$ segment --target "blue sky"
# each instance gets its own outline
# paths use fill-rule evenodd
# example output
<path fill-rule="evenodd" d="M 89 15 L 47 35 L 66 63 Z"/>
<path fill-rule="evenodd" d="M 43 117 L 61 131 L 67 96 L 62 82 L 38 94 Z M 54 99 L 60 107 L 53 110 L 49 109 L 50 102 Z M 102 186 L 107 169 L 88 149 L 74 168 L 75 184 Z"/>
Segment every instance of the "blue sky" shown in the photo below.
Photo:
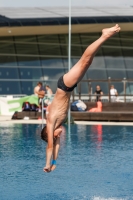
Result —
<path fill-rule="evenodd" d="M 45 7 L 62 6 L 68 6 L 69 4 L 69 0 L 36 0 L 0 0 L 0 7 Z M 112 7 L 120 6 L 118 7 L 125 6 L 133 6 L 133 0 L 100 0 L 71 0 L 72 4 L 72 6 L 96 6 L 114 6 Z"/>

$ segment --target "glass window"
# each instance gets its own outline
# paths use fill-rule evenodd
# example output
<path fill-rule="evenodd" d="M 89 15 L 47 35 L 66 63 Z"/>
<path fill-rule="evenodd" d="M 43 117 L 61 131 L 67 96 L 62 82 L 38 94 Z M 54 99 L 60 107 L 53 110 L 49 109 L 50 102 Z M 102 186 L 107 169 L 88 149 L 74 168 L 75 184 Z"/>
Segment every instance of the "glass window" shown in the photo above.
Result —
<path fill-rule="evenodd" d="M 71 48 L 71 56 L 80 56 L 81 58 L 82 54 L 82 50 L 81 45 L 73 45 L 72 43 Z"/>
<path fill-rule="evenodd" d="M 80 60 L 80 56 L 79 58 L 72 58 L 71 60 L 72 66 L 70 67 L 72 67 Z"/>
<path fill-rule="evenodd" d="M 60 56 L 61 54 L 61 49 L 59 41 L 59 39 L 58 35 L 46 35 L 42 36 L 38 36 L 39 51 L 41 55 L 47 56 L 45 55 Z M 42 59 L 43 61 L 43 58 Z"/>
<path fill-rule="evenodd" d="M 80 34 L 81 44 L 86 46 L 86 47 L 90 45 L 92 43 L 97 39 L 99 38 L 99 33 L 89 33 L 85 34 Z"/>
<path fill-rule="evenodd" d="M 126 67 L 127 68 L 132 68 L 133 66 L 133 52 L 132 54 L 133 50 L 133 32 L 120 32 L 120 43 L 121 41 L 122 50 L 123 54 Z"/>
<path fill-rule="evenodd" d="M 0 65 L 12 66 L 16 66 L 17 64 L 16 55 L 15 57 L 15 52 L 14 43 L 12 37 L 0 37 Z"/>
<path fill-rule="evenodd" d="M 94 58 L 90 67 L 90 68 L 94 69 L 95 68 L 99 69 L 100 68 L 105 68 L 105 60 L 102 54 L 100 56 L 101 50 Z"/>
<path fill-rule="evenodd" d="M 1 55 L 0 53 L 0 66 L 17 66 L 17 63 L 16 56 L 13 55 L 13 56 L 7 53 L 7 55 Z"/>
<path fill-rule="evenodd" d="M 106 47 L 108 47 L 106 46 L 117 47 L 121 46 L 120 40 L 120 36 L 118 32 L 117 34 L 110 38 L 108 39 L 110 40 L 106 40 L 104 44 L 102 45 Z"/>
<path fill-rule="evenodd" d="M 7 67 L 0 67 L 0 78 L 3 79 L 19 79 L 18 69 L 17 68 L 13 68 L 9 67 L 11 68 Z"/>
<path fill-rule="evenodd" d="M 81 91 L 79 91 L 79 89 L 78 85 L 76 89 L 77 93 L 81 92 L 81 95 L 83 93 L 84 94 L 88 94 L 89 92 L 89 87 L 87 82 L 81 82 Z"/>
<path fill-rule="evenodd" d="M 40 66 L 41 65 L 40 62 L 39 58 L 35 56 L 28 56 L 24 55 L 26 56 L 18 56 L 17 58 L 19 67 L 20 66 Z"/>
<path fill-rule="evenodd" d="M 126 94 L 132 94 L 133 96 L 133 82 L 127 82 L 126 85 Z"/>
<path fill-rule="evenodd" d="M 133 32 L 132 31 L 124 32 L 121 31 L 120 34 L 120 40 L 123 47 L 123 48 L 126 47 L 133 47 Z"/>
<path fill-rule="evenodd" d="M 21 68 L 23 67 L 19 68 L 19 72 L 21 80 L 22 79 L 41 79 L 42 75 L 43 76 L 42 72 L 42 68 L 38 67 L 39 68 L 23 68 L 25 67 Z"/>
<path fill-rule="evenodd" d="M 127 79 L 133 79 L 133 68 L 132 70 L 128 70 L 126 71 L 127 73 Z"/>
<path fill-rule="evenodd" d="M 22 94 L 20 82 L 18 81 L 0 81 L 0 94 L 4 94 L 8 95 L 15 94 Z"/>
<path fill-rule="evenodd" d="M 32 94 L 35 84 L 41 79 L 45 85 L 45 83 L 49 83 L 52 89 L 56 91 L 57 82 L 58 78 L 62 75 L 68 71 L 68 34 L 63 34 L 59 35 L 55 34 L 53 35 L 47 34 L 49 35 L 31 36 L 3 37 L 0 37 L 0 79 L 14 79 L 14 80 L 18 79 L 22 80 L 20 85 L 16 86 L 17 81 L 13 81 L 13 85 L 15 83 L 16 88 L 16 92 L 14 93 Z M 132 79 L 133 75 L 133 32 L 129 32 L 121 31 L 121 32 L 108 40 L 104 43 L 95 56 L 91 65 L 87 71 L 83 79 L 107 79 L 109 76 L 112 79 L 124 79 L 122 78 Z M 99 37 L 102 33 L 84 33 L 80 34 L 72 34 L 71 39 L 72 44 L 71 47 L 71 68 L 78 62 L 86 48 Z M 99 82 L 102 88 L 104 93 L 108 93 L 108 84 Z M 81 85 L 83 93 L 88 93 L 88 83 L 82 83 Z M 10 87 L 6 87 L 2 85 L 1 91 L 5 90 L 5 92 L 10 93 L 11 88 L 14 92 L 15 88 Z M 132 82 L 127 84 L 127 91 L 132 93 L 133 86 Z M 94 83 L 92 82 L 93 89 L 95 89 L 97 82 Z M 121 86 L 120 87 L 118 83 L 119 92 L 123 90 Z M 8 81 L 8 85 L 12 82 Z M 16 69 L 15 66 L 20 66 Z M 22 92 L 20 87 L 20 86 L 22 86 Z M 4 92 L 0 93 L 4 95 Z"/>
<path fill-rule="evenodd" d="M 89 33 L 85 34 L 80 34 L 80 39 L 81 43 L 80 41 L 82 49 L 82 54 L 86 49 L 90 44 L 91 44 L 97 39 L 99 38 L 99 33 Z M 97 53 L 98 56 L 99 52 L 99 50 Z"/>
<path fill-rule="evenodd" d="M 34 86 L 32 81 L 22 81 L 20 82 L 22 90 L 22 94 L 30 95 L 34 94 Z"/>
<path fill-rule="evenodd" d="M 129 51 L 127 51 L 127 56 L 126 57 L 124 57 L 124 60 L 126 65 L 126 68 L 128 68 L 128 69 L 133 69 L 133 57 L 129 57 L 129 55 L 131 55 L 131 52 L 133 52 L 133 51 L 130 50 L 130 54 Z M 133 53 L 132 53 L 132 56 L 133 56 Z M 126 52 L 126 51 L 125 52 Z M 128 53 L 129 53 L 129 54 Z"/>
<path fill-rule="evenodd" d="M 82 50 L 81 43 L 80 39 L 79 34 L 72 34 L 71 39 L 71 56 L 81 56 L 82 54 Z M 68 46 L 68 41 L 67 44 Z"/>
<path fill-rule="evenodd" d="M 61 55 L 64 56 L 68 56 L 68 35 L 64 34 L 63 35 L 59 35 L 59 39 L 61 51 Z"/>
<path fill-rule="evenodd" d="M 60 56 L 61 54 L 61 49 L 59 44 L 54 44 L 50 43 L 52 44 L 47 44 L 39 45 L 40 51 L 40 53 L 43 57 L 43 54 L 46 58 L 46 55 L 55 56 Z"/>
<path fill-rule="evenodd" d="M 40 66 L 39 51 L 36 38 L 35 36 L 30 36 L 22 37 L 18 36 L 20 37 L 15 37 L 15 48 L 18 55 L 17 59 L 18 61 L 18 65 L 21 66 Z"/>
<path fill-rule="evenodd" d="M 106 67 L 112 69 L 116 68 L 120 69 L 125 68 L 125 63 L 123 57 L 123 52 L 121 46 L 120 40 L 119 38 L 119 34 L 117 34 L 117 35 L 111 38 L 105 42 L 103 46 L 102 45 L 103 54 L 105 57 L 105 61 Z"/>
<path fill-rule="evenodd" d="M 37 38 L 40 46 L 41 42 L 43 44 L 44 43 L 49 44 L 47 43 L 54 44 L 59 44 L 59 39 L 58 35 L 54 34 L 56 35 L 48 34 L 49 35 L 45 35 L 37 36 Z"/>
<path fill-rule="evenodd" d="M 104 69 L 105 70 L 101 69 L 94 69 L 90 67 L 87 72 L 86 75 L 88 80 L 89 79 L 98 79 L 102 80 L 103 79 L 107 79 L 108 78 L 107 73 L 108 72 Z"/>
<path fill-rule="evenodd" d="M 64 67 L 64 72 L 68 72 L 68 58 L 64 59 L 62 59 Z M 70 69 L 73 65 L 72 62 L 71 60 L 71 64 Z"/>
<path fill-rule="evenodd" d="M 63 68 L 64 66 L 64 64 L 62 58 L 44 58 L 42 61 L 42 66 L 48 68 Z"/>
<path fill-rule="evenodd" d="M 58 80 L 60 77 L 61 76 L 64 74 L 64 70 L 59 68 L 49 68 L 51 69 L 47 68 L 43 68 L 43 80 L 46 81 L 53 81 L 51 80 L 55 81 L 59 81 Z"/>
<path fill-rule="evenodd" d="M 121 70 L 123 69 L 119 70 L 115 69 L 117 70 L 113 69 L 110 69 L 112 70 L 107 70 L 108 76 L 109 77 L 111 77 L 111 79 L 122 79 L 127 77 L 126 74 L 126 70 L 125 69 Z"/>
<path fill-rule="evenodd" d="M 107 68 L 114 69 L 115 68 L 120 69 L 124 69 L 125 68 L 125 64 L 123 58 L 118 56 L 119 57 L 106 56 L 105 59 L 105 63 Z"/>

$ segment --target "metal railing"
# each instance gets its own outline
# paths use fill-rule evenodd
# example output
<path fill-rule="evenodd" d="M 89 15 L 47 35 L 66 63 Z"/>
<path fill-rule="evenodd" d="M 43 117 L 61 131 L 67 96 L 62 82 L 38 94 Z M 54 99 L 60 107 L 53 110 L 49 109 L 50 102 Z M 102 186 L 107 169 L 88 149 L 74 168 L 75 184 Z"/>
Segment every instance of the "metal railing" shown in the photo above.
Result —
<path fill-rule="evenodd" d="M 127 94 L 126 91 L 126 87 L 127 83 L 132 82 L 133 84 L 133 79 L 125 79 L 127 78 L 119 79 L 111 79 L 110 76 L 107 80 L 95 79 L 96 80 L 91 79 L 83 80 L 82 81 L 78 83 L 78 90 L 77 88 L 78 92 L 76 94 L 74 90 L 72 93 L 71 101 L 74 101 L 78 99 L 92 102 L 96 101 L 97 94 L 93 94 L 92 89 L 92 83 L 99 83 L 99 82 L 103 83 L 107 83 L 108 85 L 108 94 L 104 94 L 101 96 L 101 100 L 104 102 L 111 102 L 111 96 L 113 96 L 114 95 L 110 95 L 110 88 L 112 84 L 113 86 L 114 82 L 118 83 L 122 83 L 123 85 L 123 94 L 118 94 L 118 96 L 117 101 L 122 102 L 133 102 L 133 94 Z M 84 94 L 82 93 L 81 84 L 84 82 L 88 83 L 88 94 Z"/>

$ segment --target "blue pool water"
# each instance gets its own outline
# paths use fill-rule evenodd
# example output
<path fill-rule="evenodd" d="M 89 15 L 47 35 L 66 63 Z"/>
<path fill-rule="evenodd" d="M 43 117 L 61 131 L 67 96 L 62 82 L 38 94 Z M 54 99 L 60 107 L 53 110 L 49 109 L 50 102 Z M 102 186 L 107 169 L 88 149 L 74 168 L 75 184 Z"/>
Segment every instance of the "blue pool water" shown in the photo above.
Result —
<path fill-rule="evenodd" d="M 4 125 L 0 124 L 0 200 L 132 200 L 133 198 L 133 126 L 121 126 L 83 125 L 71 125 L 71 133 L 67 134 L 67 126 L 65 127 L 66 131 L 61 135 L 61 145 L 56 171 L 47 174 L 42 171 L 45 164 L 45 149 L 46 145 L 40 138 L 40 132 L 41 128 L 37 125 Z"/>

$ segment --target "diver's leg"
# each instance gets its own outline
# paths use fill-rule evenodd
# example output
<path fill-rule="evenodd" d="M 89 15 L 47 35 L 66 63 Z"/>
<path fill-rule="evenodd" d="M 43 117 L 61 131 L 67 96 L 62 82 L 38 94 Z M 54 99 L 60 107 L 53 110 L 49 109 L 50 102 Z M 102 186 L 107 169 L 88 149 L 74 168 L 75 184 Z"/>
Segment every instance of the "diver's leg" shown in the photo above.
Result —
<path fill-rule="evenodd" d="M 83 54 L 80 60 L 73 66 L 69 72 L 64 75 L 63 79 L 66 86 L 71 87 L 80 81 L 83 77 L 85 73 L 91 64 L 94 57 L 97 52 L 101 46 L 104 42 L 115 34 L 120 31 L 120 29 L 119 25 L 116 24 L 116 25 L 110 28 L 103 29 L 101 37 L 94 42 L 89 46 L 88 47 Z"/>

